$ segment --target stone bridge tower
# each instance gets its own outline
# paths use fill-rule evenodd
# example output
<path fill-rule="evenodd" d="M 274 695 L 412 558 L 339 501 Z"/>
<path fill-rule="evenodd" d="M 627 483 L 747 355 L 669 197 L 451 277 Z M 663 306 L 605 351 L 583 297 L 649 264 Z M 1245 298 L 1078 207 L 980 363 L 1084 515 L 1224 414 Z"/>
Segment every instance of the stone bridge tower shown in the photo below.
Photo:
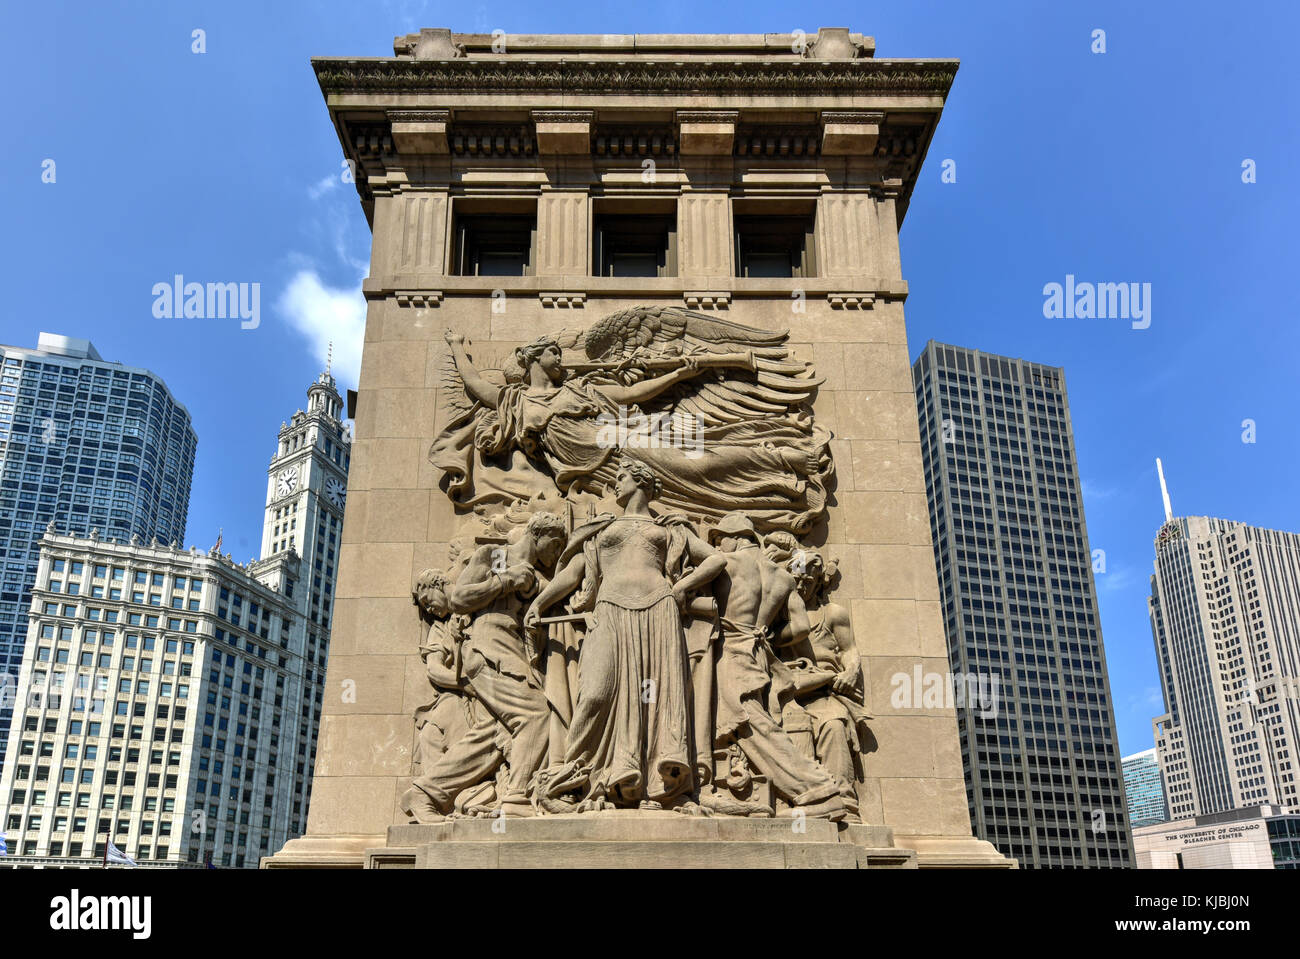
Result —
<path fill-rule="evenodd" d="M 878 59 L 870 36 L 826 28 L 807 35 L 470 35 L 435 29 L 397 38 L 393 58 L 317 59 L 312 62 L 373 234 L 366 329 L 327 687 L 307 835 L 290 843 L 266 866 L 410 865 L 399 801 L 411 782 L 415 735 L 411 717 L 430 689 L 418 651 L 424 630 L 410 598 L 420 570 L 449 565 L 449 544 L 463 519 L 429 459 L 430 444 L 446 421 L 447 328 L 463 332 L 479 365 L 500 363 L 543 332 L 581 329 L 619 310 L 668 305 L 765 331 L 789 331 L 787 347 L 823 380 L 811 409 L 817 424 L 829 430 L 834 472 L 823 515 L 804 539 L 840 564 L 837 601 L 851 612 L 870 716 L 858 793 L 871 864 L 1005 866 L 1013 864 L 971 834 L 954 708 L 907 686 L 949 673 L 932 550 L 903 308 L 909 290 L 901 268 L 898 232 L 955 74 L 956 60 Z"/>

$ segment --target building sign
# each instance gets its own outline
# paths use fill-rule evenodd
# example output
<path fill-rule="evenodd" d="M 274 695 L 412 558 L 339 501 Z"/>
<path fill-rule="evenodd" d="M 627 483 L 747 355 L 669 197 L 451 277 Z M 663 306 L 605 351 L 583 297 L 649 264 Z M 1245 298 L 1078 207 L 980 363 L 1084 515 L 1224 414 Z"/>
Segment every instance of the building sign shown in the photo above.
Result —
<path fill-rule="evenodd" d="M 1263 832 L 1264 825 L 1262 821 L 1196 829 L 1170 833 L 1163 836 L 1165 842 L 1176 842 L 1185 847 L 1242 839 L 1253 839 L 1258 837 L 1251 834 Z"/>

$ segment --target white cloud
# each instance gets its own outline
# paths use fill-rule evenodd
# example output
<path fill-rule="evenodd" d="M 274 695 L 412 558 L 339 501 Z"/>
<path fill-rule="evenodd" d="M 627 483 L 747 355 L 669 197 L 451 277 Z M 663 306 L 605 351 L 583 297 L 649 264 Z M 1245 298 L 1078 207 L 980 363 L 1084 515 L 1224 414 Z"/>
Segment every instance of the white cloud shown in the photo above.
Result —
<path fill-rule="evenodd" d="M 383 0 L 383 5 L 388 12 L 388 18 L 398 25 L 405 25 L 400 32 L 405 33 L 414 33 L 419 31 L 421 27 L 428 25 L 426 16 L 427 0 Z"/>
<path fill-rule="evenodd" d="M 1137 580 L 1133 572 L 1128 566 L 1122 566 L 1114 569 L 1108 569 L 1105 573 L 1094 573 L 1094 582 L 1099 593 L 1117 593 L 1131 588 Z"/>
<path fill-rule="evenodd" d="M 324 195 L 338 188 L 341 182 L 341 177 L 336 174 L 331 174 L 323 178 L 308 188 L 308 194 L 312 200 L 317 200 Z"/>
<path fill-rule="evenodd" d="M 1087 479 L 1083 479 L 1081 483 L 1081 488 L 1082 494 L 1085 500 L 1097 500 L 1110 498 L 1116 494 L 1117 489 L 1113 487 L 1098 486 Z"/>
<path fill-rule="evenodd" d="M 314 268 L 300 268 L 291 279 L 276 305 L 296 330 L 306 337 L 314 355 L 323 368 L 329 354 L 329 344 L 333 342 L 333 372 L 339 383 L 340 392 L 348 388 L 357 388 L 365 326 L 366 304 L 359 281 L 351 288 L 334 288 L 323 282 Z"/>
<path fill-rule="evenodd" d="M 369 235 L 366 236 L 366 244 L 362 248 L 364 256 L 353 255 L 351 248 L 355 243 L 352 234 L 354 225 L 345 216 L 333 216 L 329 225 L 334 252 L 340 262 L 364 276 L 368 273 Z"/>

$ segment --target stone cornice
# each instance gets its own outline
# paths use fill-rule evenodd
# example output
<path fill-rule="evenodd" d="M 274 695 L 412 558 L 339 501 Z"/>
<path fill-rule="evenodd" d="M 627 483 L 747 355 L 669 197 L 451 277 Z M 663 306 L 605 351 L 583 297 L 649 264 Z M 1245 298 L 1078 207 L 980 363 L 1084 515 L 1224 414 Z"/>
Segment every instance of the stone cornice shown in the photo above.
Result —
<path fill-rule="evenodd" d="M 445 109 L 434 109 L 432 110 L 388 110 L 386 116 L 391 123 L 450 123 L 450 111 Z"/>
<path fill-rule="evenodd" d="M 885 113 L 877 111 L 821 111 L 821 119 L 823 123 L 864 124 L 870 124 L 879 125 L 885 121 Z"/>
<path fill-rule="evenodd" d="M 450 60 L 346 59 L 315 58 L 312 62 L 322 91 L 327 95 L 355 93 L 513 92 L 524 93 L 770 95 L 790 94 L 893 95 L 946 97 L 958 68 L 957 60 L 812 60 L 755 62 L 646 60 L 642 61 L 552 60 L 525 61 L 457 59 Z"/>
<path fill-rule="evenodd" d="M 590 124 L 595 122 L 595 111 L 587 110 L 542 110 L 532 110 L 530 114 L 535 123 L 583 123 Z"/>
<path fill-rule="evenodd" d="M 849 281 L 842 277 L 752 279 L 729 277 L 697 277 L 621 278 L 555 275 L 518 277 L 462 277 L 430 272 L 420 273 L 387 274 L 363 280 L 363 294 L 367 300 L 407 297 L 409 303 L 414 291 L 443 303 L 454 297 L 483 296 L 499 290 L 512 297 L 574 296 L 573 291 L 581 291 L 587 300 L 622 299 L 664 300 L 693 296 L 726 297 L 730 299 L 788 297 L 793 291 L 802 290 L 810 297 L 834 296 L 881 300 L 906 300 L 909 288 L 905 279 L 880 276 L 858 276 Z"/>
<path fill-rule="evenodd" d="M 678 110 L 675 117 L 679 123 L 737 123 L 740 115 L 738 110 Z"/>

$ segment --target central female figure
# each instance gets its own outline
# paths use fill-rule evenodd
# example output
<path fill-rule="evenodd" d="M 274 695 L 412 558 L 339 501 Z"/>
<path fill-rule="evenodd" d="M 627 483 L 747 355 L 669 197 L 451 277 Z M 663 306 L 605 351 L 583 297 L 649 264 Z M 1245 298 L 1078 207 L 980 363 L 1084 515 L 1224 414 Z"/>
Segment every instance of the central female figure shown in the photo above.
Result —
<path fill-rule="evenodd" d="M 585 609 L 594 593 L 594 616 L 579 653 L 578 692 L 563 759 L 572 772 L 566 779 L 567 788 L 587 786 L 582 811 L 611 805 L 657 808 L 687 800 L 696 787 L 689 664 L 679 605 L 690 590 L 714 577 L 725 561 L 691 531 L 684 518 L 654 517 L 647 508 L 659 484 L 647 465 L 623 458 L 614 479 L 615 498 L 624 515 L 601 519 L 576 531 L 566 553 L 572 555 L 548 587 L 535 599 L 525 616 L 526 629 L 535 629 L 542 611 L 581 587 L 573 607 Z"/>

